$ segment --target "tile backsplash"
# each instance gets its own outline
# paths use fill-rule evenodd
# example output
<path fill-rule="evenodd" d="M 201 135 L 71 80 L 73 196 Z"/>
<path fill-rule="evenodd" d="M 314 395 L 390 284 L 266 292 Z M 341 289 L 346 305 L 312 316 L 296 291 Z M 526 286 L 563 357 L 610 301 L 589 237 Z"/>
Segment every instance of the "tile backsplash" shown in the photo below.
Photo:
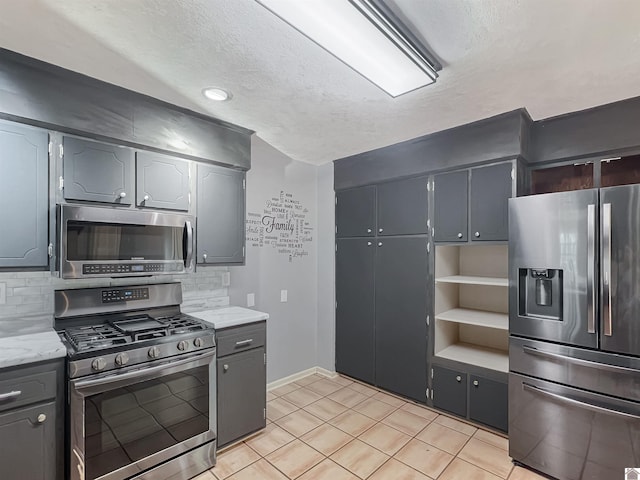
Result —
<path fill-rule="evenodd" d="M 53 294 L 54 290 L 61 289 L 160 283 L 176 281 L 182 284 L 183 297 L 182 310 L 187 313 L 204 309 L 229 305 L 228 289 L 230 282 L 230 273 L 228 267 L 207 267 L 199 269 L 196 273 L 183 275 L 152 276 L 154 277 L 112 279 L 106 278 L 96 279 L 64 280 L 53 276 L 48 272 L 0 272 L 0 284 L 6 285 L 6 296 L 5 303 L 0 305 L 0 329 L 4 325 L 4 331 L 12 323 L 21 328 L 27 324 L 40 323 L 44 326 L 51 326 L 54 307 Z"/>

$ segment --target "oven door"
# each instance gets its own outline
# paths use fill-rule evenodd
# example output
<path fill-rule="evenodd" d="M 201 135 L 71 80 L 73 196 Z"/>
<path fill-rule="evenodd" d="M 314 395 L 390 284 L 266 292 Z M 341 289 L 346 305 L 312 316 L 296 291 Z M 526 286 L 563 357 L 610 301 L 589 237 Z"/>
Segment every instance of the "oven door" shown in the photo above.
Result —
<path fill-rule="evenodd" d="M 79 379 L 70 381 L 70 479 L 75 480 L 119 480 L 129 478 L 202 445 L 216 439 L 215 353 L 214 349 L 208 352 L 144 368 L 133 368 L 90 378 Z"/>

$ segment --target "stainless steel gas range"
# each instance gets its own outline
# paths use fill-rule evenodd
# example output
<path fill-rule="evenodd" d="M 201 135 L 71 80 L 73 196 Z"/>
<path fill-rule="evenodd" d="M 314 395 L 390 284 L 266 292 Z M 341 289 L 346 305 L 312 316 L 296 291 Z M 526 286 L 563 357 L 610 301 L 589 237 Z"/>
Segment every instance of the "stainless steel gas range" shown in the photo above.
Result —
<path fill-rule="evenodd" d="M 55 326 L 68 350 L 67 448 L 68 476 L 73 480 L 173 479 L 178 480 L 191 478 L 215 464 L 216 440 L 216 350 L 213 326 L 180 312 L 182 296 L 180 283 L 63 290 L 55 291 Z"/>

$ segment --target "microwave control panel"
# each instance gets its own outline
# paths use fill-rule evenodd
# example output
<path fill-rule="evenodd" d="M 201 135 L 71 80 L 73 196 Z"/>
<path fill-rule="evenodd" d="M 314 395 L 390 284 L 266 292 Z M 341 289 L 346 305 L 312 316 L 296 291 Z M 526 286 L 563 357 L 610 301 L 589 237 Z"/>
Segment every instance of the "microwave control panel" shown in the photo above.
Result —
<path fill-rule="evenodd" d="M 115 276 L 125 274 L 152 274 L 160 272 L 173 272 L 178 271 L 181 264 L 179 263 L 152 263 L 134 264 L 130 263 L 122 264 L 109 263 L 105 264 L 95 263 L 83 264 L 82 269 L 83 275 L 113 275 Z"/>
<path fill-rule="evenodd" d="M 146 287 L 140 287 L 138 288 L 128 288 L 114 289 L 102 290 L 102 303 L 108 303 L 141 300 L 149 300 L 149 289 Z"/>

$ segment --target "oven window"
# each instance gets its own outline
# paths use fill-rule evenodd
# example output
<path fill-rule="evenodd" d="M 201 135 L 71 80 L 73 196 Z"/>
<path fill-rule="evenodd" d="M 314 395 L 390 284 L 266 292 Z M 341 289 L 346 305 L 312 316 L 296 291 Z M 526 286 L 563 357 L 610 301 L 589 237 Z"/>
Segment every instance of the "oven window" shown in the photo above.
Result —
<path fill-rule="evenodd" d="M 88 480 L 94 479 L 209 430 L 209 383 L 208 376 L 209 366 L 206 365 L 85 398 L 85 473 Z"/>
<path fill-rule="evenodd" d="M 81 221 L 68 221 L 66 229 L 67 249 L 67 260 L 72 261 L 144 260 L 184 260 L 183 243 L 184 228 L 153 225 L 134 225 L 97 223 Z"/>

